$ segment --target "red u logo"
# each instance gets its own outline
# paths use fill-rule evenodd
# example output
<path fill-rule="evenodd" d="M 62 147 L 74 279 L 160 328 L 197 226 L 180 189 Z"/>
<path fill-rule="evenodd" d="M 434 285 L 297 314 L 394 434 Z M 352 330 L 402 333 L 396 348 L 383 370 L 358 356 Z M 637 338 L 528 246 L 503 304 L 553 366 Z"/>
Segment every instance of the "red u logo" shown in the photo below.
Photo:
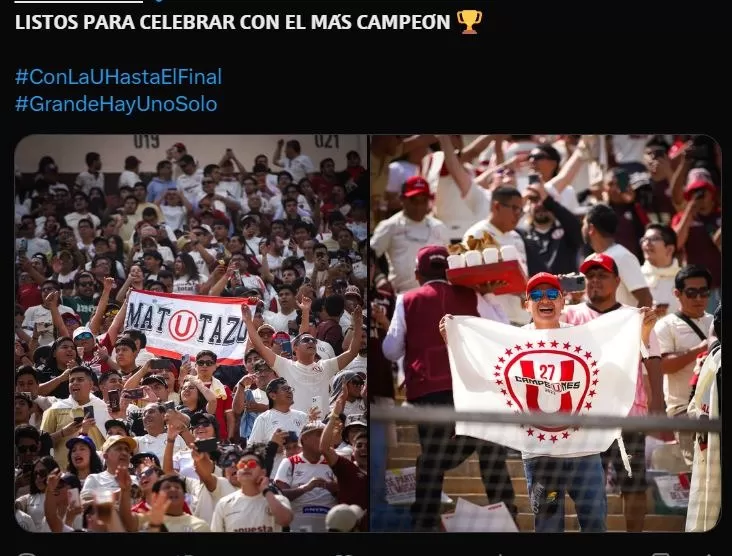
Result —
<path fill-rule="evenodd" d="M 530 360 L 521 360 L 520 363 L 523 378 L 546 380 L 548 383 L 552 383 L 551 389 L 556 391 L 561 390 L 561 384 L 555 384 L 555 366 L 552 364 L 543 364 L 539 366 L 539 377 L 536 377 L 534 362 Z M 526 401 L 527 409 L 533 413 L 546 413 L 539 406 L 538 398 L 539 396 L 539 385 L 525 383 L 526 391 Z M 559 382 L 561 383 L 573 381 L 574 376 L 574 360 L 565 360 L 560 362 L 560 371 Z M 572 413 L 573 407 L 571 389 L 561 393 L 559 412 Z"/>
<path fill-rule="evenodd" d="M 190 330 L 193 323 L 193 319 L 189 317 L 185 319 L 185 330 L 181 331 L 180 329 L 181 325 L 181 321 L 183 320 L 183 315 L 178 315 L 176 316 L 174 324 L 174 330 L 177 336 L 185 337 L 188 336 Z"/>

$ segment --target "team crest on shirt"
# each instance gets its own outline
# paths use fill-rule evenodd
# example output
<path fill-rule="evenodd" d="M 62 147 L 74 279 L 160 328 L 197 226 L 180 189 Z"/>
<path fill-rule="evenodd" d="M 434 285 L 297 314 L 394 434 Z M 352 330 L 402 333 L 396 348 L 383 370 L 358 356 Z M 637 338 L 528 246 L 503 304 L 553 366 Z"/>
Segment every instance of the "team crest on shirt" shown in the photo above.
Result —
<path fill-rule="evenodd" d="M 318 373 L 322 373 L 323 371 L 322 367 L 319 365 L 317 364 L 313 366 L 311 370 L 314 372 Z"/>
<path fill-rule="evenodd" d="M 294 478 L 297 479 L 302 478 L 304 475 L 304 471 L 300 469 L 296 469 L 293 474 Z"/>
<path fill-rule="evenodd" d="M 561 239 L 565 234 L 563 228 L 556 228 L 551 234 L 552 239 L 557 240 Z"/>
<path fill-rule="evenodd" d="M 550 414 L 559 412 L 585 416 L 592 408 L 592 400 L 597 394 L 600 370 L 591 354 L 582 345 L 555 341 L 526 342 L 522 345 L 508 346 L 494 364 L 493 380 L 506 400 L 506 405 L 517 414 Z M 555 443 L 569 438 L 576 427 L 559 426 L 554 427 L 537 424 L 533 425 L 520 425 L 527 435 L 535 438 L 539 443 L 548 442 Z"/>

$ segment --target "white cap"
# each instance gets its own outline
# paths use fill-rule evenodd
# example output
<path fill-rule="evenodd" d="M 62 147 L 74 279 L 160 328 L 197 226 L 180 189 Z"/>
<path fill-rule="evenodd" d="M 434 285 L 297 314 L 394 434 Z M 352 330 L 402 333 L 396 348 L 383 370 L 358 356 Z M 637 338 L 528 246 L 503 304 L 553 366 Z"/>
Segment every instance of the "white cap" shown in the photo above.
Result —
<path fill-rule="evenodd" d="M 338 504 L 329 510 L 326 516 L 325 521 L 327 531 L 336 532 L 350 532 L 355 528 L 358 522 L 364 515 L 365 511 L 356 505 Z"/>

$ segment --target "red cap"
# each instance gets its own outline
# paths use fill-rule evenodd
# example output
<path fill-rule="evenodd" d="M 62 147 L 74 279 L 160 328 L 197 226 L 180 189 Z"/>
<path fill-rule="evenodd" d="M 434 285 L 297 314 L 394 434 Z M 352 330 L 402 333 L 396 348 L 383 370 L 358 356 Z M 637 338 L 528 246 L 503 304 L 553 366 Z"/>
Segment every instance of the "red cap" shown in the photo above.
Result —
<path fill-rule="evenodd" d="M 428 182 L 423 178 L 419 176 L 413 176 L 408 178 L 402 187 L 402 196 L 407 198 L 419 195 L 423 195 L 433 198 Z"/>
<path fill-rule="evenodd" d="M 447 269 L 448 265 L 447 263 L 448 251 L 445 246 L 433 245 L 428 245 L 420 249 L 417 255 L 416 266 L 416 271 L 420 274 L 429 274 L 435 270 L 442 268 Z"/>
<path fill-rule="evenodd" d="M 703 190 L 708 190 L 714 197 L 716 194 L 716 189 L 714 185 L 708 181 L 703 179 L 697 179 L 686 186 L 684 190 L 684 199 L 687 201 L 691 200 L 692 196 L 698 191 Z"/>
<path fill-rule="evenodd" d="M 558 278 L 554 275 L 550 273 L 545 272 L 541 272 L 536 274 L 529 279 L 527 283 L 526 290 L 526 294 L 527 294 L 538 286 L 543 284 L 551 286 L 557 289 L 557 290 L 561 290 L 561 286 Z"/>
<path fill-rule="evenodd" d="M 184 144 L 180 142 L 178 142 L 173 145 L 177 150 L 181 151 L 185 151 L 187 150 Z"/>
<path fill-rule="evenodd" d="M 603 253 L 595 253 L 595 254 L 588 256 L 581 265 L 579 271 L 584 274 L 593 267 L 599 267 L 617 276 L 619 272 L 615 261 L 609 256 Z"/>

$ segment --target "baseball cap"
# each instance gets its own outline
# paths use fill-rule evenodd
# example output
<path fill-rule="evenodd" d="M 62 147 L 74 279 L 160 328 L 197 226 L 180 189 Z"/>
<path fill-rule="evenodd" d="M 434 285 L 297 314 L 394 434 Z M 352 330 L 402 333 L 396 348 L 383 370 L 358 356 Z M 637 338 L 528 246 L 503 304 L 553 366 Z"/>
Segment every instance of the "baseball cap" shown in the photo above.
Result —
<path fill-rule="evenodd" d="M 449 254 L 447 248 L 443 246 L 433 245 L 428 245 L 420 249 L 417 255 L 416 262 L 417 267 L 416 270 L 419 274 L 429 274 L 434 270 L 441 268 L 448 269 L 447 258 Z"/>
<path fill-rule="evenodd" d="M 70 438 L 66 443 L 66 447 L 70 452 L 74 445 L 80 442 L 84 443 L 94 452 L 96 452 L 96 446 L 92 439 L 85 435 L 80 435 L 75 437 Z"/>
<path fill-rule="evenodd" d="M 115 426 L 123 428 L 129 436 L 130 432 L 129 427 L 127 423 L 122 420 L 116 419 L 109 419 L 104 423 L 105 431 L 108 432 L 111 427 Z"/>
<path fill-rule="evenodd" d="M 137 454 L 136 454 L 131 457 L 130 462 L 132 466 L 136 466 L 144 460 L 146 459 L 150 459 L 154 462 L 157 467 L 161 467 L 159 459 L 157 455 L 151 452 L 142 452 Z"/>
<path fill-rule="evenodd" d="M 102 453 L 106 454 L 110 448 L 117 444 L 122 443 L 126 444 L 132 452 L 137 448 L 137 444 L 136 440 L 130 437 L 123 436 L 117 435 L 112 435 L 107 437 L 102 447 Z"/>
<path fill-rule="evenodd" d="M 177 240 L 176 245 L 179 250 L 183 249 L 184 246 L 190 243 L 191 243 L 191 239 L 187 236 L 182 236 Z"/>
<path fill-rule="evenodd" d="M 186 147 L 183 143 L 179 142 L 178 142 L 173 145 L 177 150 L 182 151 L 187 151 Z"/>
<path fill-rule="evenodd" d="M 322 432 L 326 426 L 319 422 L 307 422 L 301 430 L 299 435 L 301 439 L 310 433 L 318 431 Z"/>
<path fill-rule="evenodd" d="M 362 297 L 359 289 L 358 286 L 350 285 L 348 286 L 347 286 L 344 292 L 344 297 L 354 296 L 355 297 L 359 297 L 357 298 L 362 299 Z"/>
<path fill-rule="evenodd" d="M 90 334 L 93 339 L 94 335 L 90 328 L 86 326 L 80 326 L 74 330 L 72 337 L 73 340 L 77 340 L 76 339 L 83 334 Z"/>
<path fill-rule="evenodd" d="M 607 271 L 612 273 L 617 276 L 619 273 L 616 263 L 611 257 L 603 253 L 595 253 L 595 254 L 588 256 L 581 265 L 579 271 L 584 274 L 593 267 L 599 267 L 604 269 Z"/>
<path fill-rule="evenodd" d="M 413 197 L 419 195 L 424 195 L 432 199 L 433 196 L 430 190 L 429 183 L 423 178 L 419 176 L 413 176 L 408 178 L 402 186 L 401 196 L 407 198 Z"/>
<path fill-rule="evenodd" d="M 709 191 L 712 195 L 716 195 L 716 188 L 709 180 L 703 179 L 697 179 L 686 185 L 683 195 L 686 201 L 692 200 L 691 199 L 696 192 L 705 190 Z"/>
<path fill-rule="evenodd" d="M 280 387 L 287 384 L 286 378 L 279 377 L 270 381 L 265 388 L 265 392 L 268 394 L 276 391 Z"/>
<path fill-rule="evenodd" d="M 368 429 L 368 424 L 364 414 L 352 414 L 347 416 L 341 434 L 343 442 L 347 442 L 348 434 L 348 429 L 357 426 L 366 427 L 364 428 Z"/>
<path fill-rule="evenodd" d="M 326 529 L 329 532 L 350 532 L 355 528 L 359 520 L 364 516 L 365 512 L 360 507 L 356 505 L 338 504 L 330 509 L 325 519 Z"/>
<path fill-rule="evenodd" d="M 152 385 L 155 383 L 159 384 L 167 388 L 167 383 L 164 377 L 157 375 L 149 375 L 142 380 L 140 384 L 144 386 L 145 385 Z"/>
<path fill-rule="evenodd" d="M 262 324 L 257 330 L 258 333 L 262 332 L 262 331 L 267 329 L 272 331 L 273 334 L 277 332 L 276 331 L 275 328 L 271 325 L 264 323 L 266 324 Z"/>
<path fill-rule="evenodd" d="M 550 273 L 544 272 L 540 272 L 531 277 L 528 281 L 526 287 L 526 293 L 527 295 L 534 289 L 539 285 L 544 284 L 549 285 L 561 291 L 561 287 L 559 279 L 554 275 Z"/>

